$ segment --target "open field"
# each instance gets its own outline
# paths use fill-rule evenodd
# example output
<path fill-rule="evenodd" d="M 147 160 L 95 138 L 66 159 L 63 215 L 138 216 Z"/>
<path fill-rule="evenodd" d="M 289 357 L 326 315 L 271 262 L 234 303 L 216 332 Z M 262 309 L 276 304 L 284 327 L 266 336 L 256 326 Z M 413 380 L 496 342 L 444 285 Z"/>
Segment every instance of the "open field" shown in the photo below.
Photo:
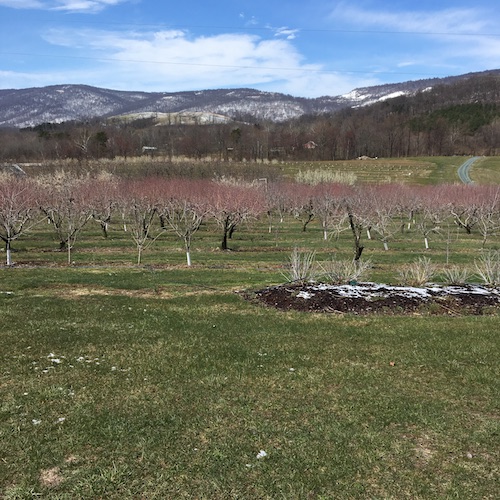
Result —
<path fill-rule="evenodd" d="M 473 181 L 480 184 L 496 184 L 500 183 L 500 157 L 485 157 L 472 167 L 471 172 L 471 176 Z"/>
<path fill-rule="evenodd" d="M 88 224 L 78 239 L 72 255 L 75 264 L 68 266 L 49 225 L 40 225 L 15 243 L 14 266 L 0 268 L 1 359 L 0 378 L 0 498 L 122 498 L 409 498 L 496 498 L 500 483 L 500 344 L 498 334 L 498 310 L 483 316 L 442 316 L 426 310 L 417 315 L 367 316 L 282 312 L 246 301 L 236 292 L 283 283 L 287 260 L 294 247 L 315 251 L 317 259 L 352 257 L 352 242 L 347 231 L 324 242 L 319 222 L 313 221 L 303 233 L 300 222 L 289 217 L 269 233 L 266 218 L 239 227 L 230 242 L 231 252 L 219 251 L 221 233 L 213 222 L 205 224 L 195 235 L 192 251 L 193 266 L 188 269 L 180 240 L 168 231 L 143 253 L 143 266 L 134 265 L 137 253 L 131 237 L 114 221 L 104 239 L 97 224 Z M 398 283 L 398 269 L 424 255 L 440 266 L 472 266 L 483 252 L 500 248 L 498 235 L 488 240 L 483 251 L 479 233 L 467 234 L 451 224 L 430 235 L 430 248 L 425 251 L 421 234 L 412 229 L 393 237 L 386 252 L 379 240 L 365 240 L 364 258 L 373 262 L 368 280 Z M 496 171 L 487 159 L 471 171 L 472 179 L 480 169 Z M 444 161 L 439 175 L 448 175 L 455 166 Z"/>
<path fill-rule="evenodd" d="M 287 176 L 294 177 L 299 171 L 310 170 L 319 170 L 326 169 L 340 173 L 354 176 L 359 183 L 398 183 L 418 185 L 425 185 L 443 183 L 456 183 L 460 182 L 457 172 L 458 167 L 469 157 L 455 156 L 449 157 L 401 158 L 400 159 L 390 158 L 324 162 L 298 162 L 285 164 L 283 169 Z M 500 183 L 500 159 L 496 157 L 484 157 L 474 165 L 471 171 L 471 177 L 475 183 L 482 184 Z"/>

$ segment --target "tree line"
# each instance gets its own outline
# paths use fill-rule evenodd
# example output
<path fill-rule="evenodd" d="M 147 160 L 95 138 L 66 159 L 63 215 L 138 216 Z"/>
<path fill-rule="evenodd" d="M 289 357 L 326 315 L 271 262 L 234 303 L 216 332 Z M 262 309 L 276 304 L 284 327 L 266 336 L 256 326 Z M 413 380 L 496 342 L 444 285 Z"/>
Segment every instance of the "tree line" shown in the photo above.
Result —
<path fill-rule="evenodd" d="M 187 264 L 191 266 L 191 249 L 194 236 L 203 224 L 212 221 L 211 227 L 219 227 L 220 249 L 228 250 L 233 233 L 245 223 L 257 220 L 266 221 L 267 232 L 278 234 L 286 219 L 292 218 L 298 222 L 301 231 L 307 231 L 311 222 L 316 221 L 321 227 L 322 239 L 337 238 L 344 231 L 351 235 L 354 261 L 361 259 L 365 239 L 378 239 L 386 251 L 394 238 L 411 230 L 421 235 L 423 248 L 429 248 L 431 235 L 438 233 L 449 223 L 468 234 L 475 232 L 481 235 L 483 245 L 500 231 L 500 189 L 496 186 L 474 186 L 450 185 L 411 187 L 393 184 L 353 186 L 339 183 L 324 183 L 315 185 L 287 182 L 266 182 L 243 183 L 228 179 L 221 181 L 150 177 L 141 179 L 117 179 L 110 176 L 92 178 L 60 174 L 33 178 L 14 178 L 6 176 L 0 178 L 0 238 L 5 244 L 7 266 L 12 264 L 11 249 L 14 241 L 25 236 L 39 224 L 49 223 L 59 242 L 59 250 L 67 252 L 68 263 L 72 262 L 72 251 L 85 226 L 90 223 L 99 224 L 104 238 L 108 237 L 110 227 L 128 234 L 137 251 L 137 264 L 141 263 L 143 252 L 167 233 L 174 234 L 183 242 Z"/>

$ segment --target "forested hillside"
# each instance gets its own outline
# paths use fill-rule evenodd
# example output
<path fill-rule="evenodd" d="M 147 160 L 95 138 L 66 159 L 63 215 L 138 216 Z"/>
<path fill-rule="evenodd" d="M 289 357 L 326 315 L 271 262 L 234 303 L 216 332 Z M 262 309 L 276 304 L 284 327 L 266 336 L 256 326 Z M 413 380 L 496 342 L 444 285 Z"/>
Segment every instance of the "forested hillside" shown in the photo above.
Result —
<path fill-rule="evenodd" d="M 448 155 L 497 155 L 500 151 L 500 77 L 495 71 L 488 75 L 477 75 L 422 90 L 410 95 L 403 95 L 367 106 L 353 107 L 325 114 L 306 115 L 282 122 L 269 121 L 218 123 L 198 123 L 184 124 L 180 121 L 159 123 L 155 117 L 144 117 L 134 120 L 96 119 L 83 122 L 49 123 L 21 130 L 0 129 L 0 161 L 36 161 L 65 158 L 91 159 L 120 157 L 125 158 L 142 154 L 154 154 L 169 160 L 181 157 L 219 160 L 331 160 L 364 157 L 390 157 Z"/>

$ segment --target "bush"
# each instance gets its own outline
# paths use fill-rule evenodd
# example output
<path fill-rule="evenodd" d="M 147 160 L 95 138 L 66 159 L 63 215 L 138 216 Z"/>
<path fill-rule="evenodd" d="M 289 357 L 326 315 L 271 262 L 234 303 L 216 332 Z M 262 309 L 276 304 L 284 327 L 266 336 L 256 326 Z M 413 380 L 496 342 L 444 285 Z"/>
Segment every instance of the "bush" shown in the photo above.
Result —
<path fill-rule="evenodd" d="M 442 269 L 441 272 L 443 282 L 450 285 L 464 285 L 470 280 L 471 276 L 471 272 L 467 267 L 455 265 Z"/>
<path fill-rule="evenodd" d="M 318 264 L 319 269 L 317 273 L 317 277 L 322 280 L 332 284 L 343 284 L 364 279 L 368 271 L 371 269 L 372 265 L 371 261 L 337 260 L 333 258 L 329 260 Z"/>
<path fill-rule="evenodd" d="M 420 257 L 419 259 L 408 265 L 399 271 L 401 280 L 404 285 L 415 286 L 422 286 L 429 282 L 435 275 L 436 269 L 428 257 Z"/>
<path fill-rule="evenodd" d="M 288 282 L 306 281 L 313 278 L 315 255 L 315 251 L 308 251 L 302 252 L 297 249 L 299 248 L 294 248 L 289 258 L 288 269 L 287 273 L 282 273 Z"/>
<path fill-rule="evenodd" d="M 486 254 L 483 254 L 479 259 L 475 261 L 475 267 L 478 275 L 485 285 L 492 286 L 496 286 L 500 285 L 500 251 L 491 251 Z"/>

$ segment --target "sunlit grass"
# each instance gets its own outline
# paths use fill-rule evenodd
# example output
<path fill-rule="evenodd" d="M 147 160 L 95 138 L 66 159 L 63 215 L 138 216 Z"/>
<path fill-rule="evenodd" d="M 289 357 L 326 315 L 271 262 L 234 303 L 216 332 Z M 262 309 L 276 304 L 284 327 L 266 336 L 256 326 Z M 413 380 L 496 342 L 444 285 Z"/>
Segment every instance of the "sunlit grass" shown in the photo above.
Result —
<path fill-rule="evenodd" d="M 430 183 L 430 179 L 438 168 L 435 162 L 430 159 L 407 159 L 403 158 L 395 159 L 376 158 L 378 159 L 354 160 L 322 161 L 310 161 L 286 162 L 282 165 L 283 173 L 287 176 L 295 179 L 299 172 L 304 172 L 310 170 L 317 170 L 326 171 L 331 170 L 339 175 L 342 174 L 350 179 L 354 177 L 357 183 L 391 183 L 426 184 Z"/>
<path fill-rule="evenodd" d="M 481 184 L 500 184 L 500 157 L 486 157 L 481 159 L 473 165 L 470 172 L 470 176 L 474 183 Z"/>
<path fill-rule="evenodd" d="M 49 290 L 39 298 L 22 292 L 1 299 L 2 317 L 17 328 L 3 331 L 2 387 L 1 444 L 3 462 L 0 479 L 6 498 L 21 498 L 31 493 L 80 497 L 252 497 L 265 498 L 314 496 L 364 498 L 373 496 L 425 498 L 459 495 L 489 497 L 495 490 L 495 475 L 498 471 L 498 345 L 494 318 L 355 318 L 283 313 L 250 305 L 231 292 L 187 295 L 163 299 L 137 296 L 87 296 L 67 298 Z M 257 458 L 262 449 L 268 456 Z"/>

